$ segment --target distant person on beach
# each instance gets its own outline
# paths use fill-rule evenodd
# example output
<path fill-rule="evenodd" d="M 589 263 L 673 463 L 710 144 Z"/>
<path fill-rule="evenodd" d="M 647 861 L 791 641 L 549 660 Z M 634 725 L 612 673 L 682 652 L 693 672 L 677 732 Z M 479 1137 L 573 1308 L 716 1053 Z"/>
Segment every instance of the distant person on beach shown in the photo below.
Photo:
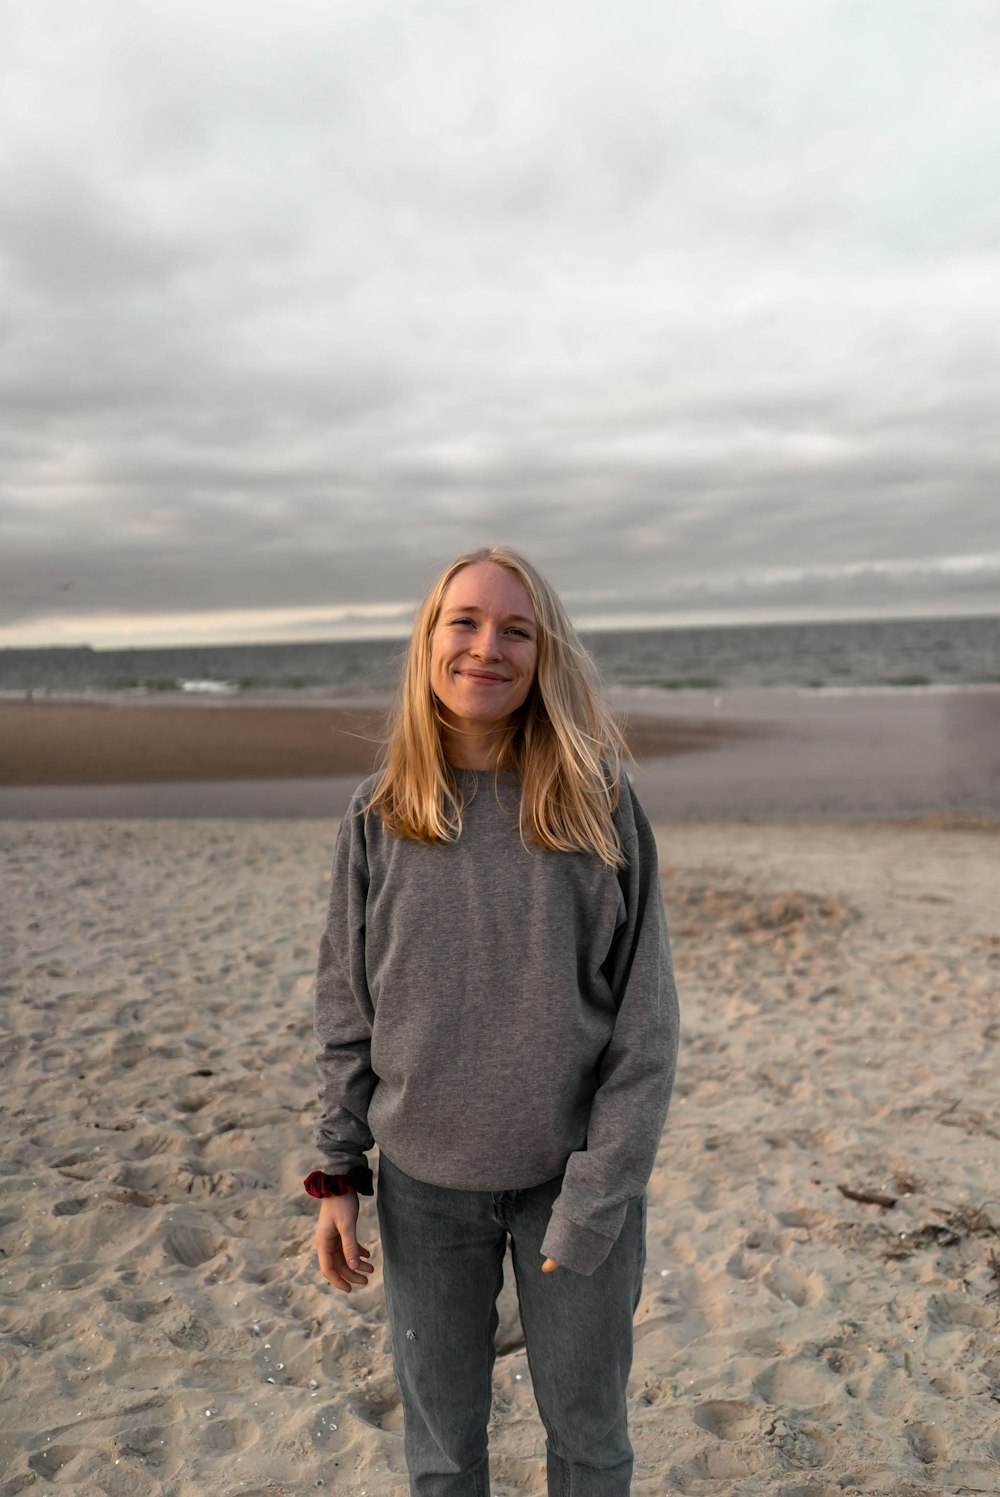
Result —
<path fill-rule="evenodd" d="M 645 1264 L 646 1193 L 670 1099 L 678 1041 L 678 1009 L 653 833 L 621 764 L 624 742 L 598 691 L 596 673 L 551 585 L 518 553 L 496 546 L 462 555 L 445 569 L 418 609 L 382 767 L 357 789 L 337 837 L 327 920 L 318 960 L 315 1022 L 321 1108 L 315 1139 L 324 1164 L 304 1184 L 321 1201 L 316 1241 L 322 1276 L 344 1292 L 369 1281 L 371 1251 L 357 1242 L 358 1194 L 374 1194 L 366 1152 L 378 1143 L 377 1212 L 394 1370 L 404 1413 L 404 1451 L 413 1497 L 480 1497 L 489 1490 L 488 1440 L 499 1296 L 508 1237 L 534 1396 L 546 1431 L 548 1493 L 616 1497 L 629 1492 L 634 1463 L 625 1400 Z"/>

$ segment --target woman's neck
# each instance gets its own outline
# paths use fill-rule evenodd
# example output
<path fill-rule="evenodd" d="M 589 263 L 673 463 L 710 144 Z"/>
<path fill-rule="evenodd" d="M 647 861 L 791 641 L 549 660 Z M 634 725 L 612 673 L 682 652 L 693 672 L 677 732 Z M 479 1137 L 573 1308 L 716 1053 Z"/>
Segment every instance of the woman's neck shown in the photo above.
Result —
<path fill-rule="evenodd" d="M 441 733 L 444 756 L 448 763 L 457 768 L 487 771 L 497 770 L 505 737 L 505 729 L 487 729 L 482 732 L 456 730 L 449 727 L 443 727 Z"/>

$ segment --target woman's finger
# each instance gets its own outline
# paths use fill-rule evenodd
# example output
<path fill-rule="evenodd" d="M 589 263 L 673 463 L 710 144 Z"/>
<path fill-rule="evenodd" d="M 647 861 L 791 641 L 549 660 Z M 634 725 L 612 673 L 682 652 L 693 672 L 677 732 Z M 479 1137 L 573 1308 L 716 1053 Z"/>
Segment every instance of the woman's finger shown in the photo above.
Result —
<path fill-rule="evenodd" d="M 346 1282 L 338 1270 L 343 1266 L 343 1256 L 341 1251 L 339 1238 L 318 1231 L 316 1235 L 316 1245 L 320 1271 L 323 1277 L 337 1288 L 346 1288 Z"/>
<path fill-rule="evenodd" d="M 357 1260 L 368 1257 L 368 1250 L 358 1243 L 352 1230 L 342 1230 L 341 1235 L 342 1248 L 345 1260 L 353 1267 L 357 1265 Z"/>
<path fill-rule="evenodd" d="M 357 1268 L 349 1265 L 345 1256 L 342 1239 L 338 1233 L 320 1229 L 315 1236 L 320 1269 L 323 1276 L 330 1284 L 348 1293 L 352 1283 L 367 1285 L 367 1275 L 375 1272 L 367 1249 L 359 1245 L 357 1252 Z"/>

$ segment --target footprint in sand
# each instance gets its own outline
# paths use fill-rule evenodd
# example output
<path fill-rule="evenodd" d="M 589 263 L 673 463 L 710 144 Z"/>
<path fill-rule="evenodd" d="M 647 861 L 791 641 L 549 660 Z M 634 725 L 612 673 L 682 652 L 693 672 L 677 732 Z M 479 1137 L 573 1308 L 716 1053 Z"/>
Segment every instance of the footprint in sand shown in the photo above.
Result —
<path fill-rule="evenodd" d="M 761 1417 L 760 1408 L 739 1400 L 713 1400 L 696 1406 L 693 1417 L 698 1427 L 714 1435 L 721 1440 L 734 1441 L 759 1432 Z"/>
<path fill-rule="evenodd" d="M 961 1373 L 947 1367 L 930 1379 L 930 1387 L 936 1392 L 945 1397 L 954 1398 L 960 1397 L 968 1391 L 970 1381 Z M 1000 1437 L 998 1437 L 998 1455 L 1000 1455 Z"/>
<path fill-rule="evenodd" d="M 994 1325 L 996 1317 L 995 1309 L 977 1302 L 972 1297 L 951 1293 L 939 1293 L 931 1296 L 928 1305 L 928 1317 L 931 1330 L 940 1332 L 964 1327 L 983 1328 Z"/>
<path fill-rule="evenodd" d="M 227 1244 L 225 1239 L 205 1228 L 183 1224 L 173 1224 L 163 1238 L 163 1249 L 166 1256 L 187 1267 L 196 1267 L 206 1262 L 224 1250 Z"/>
<path fill-rule="evenodd" d="M 353 1416 L 368 1427 L 403 1435 L 403 1414 L 396 1383 L 390 1374 L 379 1381 L 371 1380 L 363 1390 L 352 1394 L 349 1400 L 349 1407 Z"/>
<path fill-rule="evenodd" d="M 130 1158 L 138 1161 L 149 1159 L 161 1154 L 174 1154 L 181 1152 L 191 1144 L 190 1137 L 177 1133 L 170 1133 L 154 1130 L 148 1130 L 135 1135 L 130 1142 Z"/>
<path fill-rule="evenodd" d="M 131 1204 L 148 1204 L 154 1202 L 158 1191 L 163 1199 L 180 1193 L 178 1187 L 183 1188 L 185 1169 L 183 1162 L 154 1156 L 150 1159 L 139 1162 L 122 1162 L 114 1176 L 114 1184 L 120 1189 L 117 1198 Z M 148 1196 L 148 1201 L 134 1198 Z"/>
<path fill-rule="evenodd" d="M 22 1315 L 13 1313 L 7 1323 L 7 1331 L 13 1344 L 33 1349 L 46 1346 L 65 1337 L 79 1339 L 93 1328 L 87 1312 L 59 1309 L 46 1311 L 39 1315 L 28 1312 Z"/>
<path fill-rule="evenodd" d="M 922 1422 L 915 1422 L 905 1427 L 904 1434 L 911 1449 L 920 1461 L 927 1464 L 946 1459 L 950 1451 L 950 1443 L 944 1431 L 936 1425 Z"/>
<path fill-rule="evenodd" d="M 207 1329 L 197 1321 L 184 1316 L 181 1323 L 174 1328 L 166 1331 L 167 1338 L 174 1347 L 183 1351 L 203 1351 L 208 1347 L 211 1338 Z"/>
<path fill-rule="evenodd" d="M 257 1425 L 247 1420 L 235 1419 L 214 1419 L 206 1422 L 203 1432 L 203 1439 L 207 1448 L 218 1454 L 230 1454 L 244 1451 L 256 1444 L 260 1437 L 260 1431 Z"/>
<path fill-rule="evenodd" d="M 91 1261 L 84 1263 L 65 1263 L 60 1265 L 52 1272 L 49 1282 L 58 1286 L 63 1289 L 74 1289 L 92 1282 L 101 1274 L 102 1270 L 100 1266 Z"/>
<path fill-rule="evenodd" d="M 57 1217 L 74 1215 L 87 1209 L 91 1202 L 91 1198 L 84 1197 L 64 1200 L 56 1203 L 52 1209 L 52 1214 Z"/>
<path fill-rule="evenodd" d="M 113 1440 L 116 1448 L 122 1458 L 138 1458 L 147 1466 L 155 1470 L 161 1478 L 176 1471 L 182 1462 L 172 1449 L 177 1430 L 168 1425 L 137 1425 L 118 1433 Z"/>
<path fill-rule="evenodd" d="M 831 1460 L 836 1452 L 833 1440 L 818 1426 L 794 1423 L 779 1417 L 768 1431 L 768 1437 L 775 1449 L 779 1451 L 787 1463 L 802 1468 L 820 1467 Z"/>
<path fill-rule="evenodd" d="M 817 1303 L 824 1296 L 824 1284 L 818 1273 L 807 1274 L 787 1260 L 779 1260 L 772 1264 L 763 1278 L 763 1282 L 774 1295 L 800 1308 Z"/>
<path fill-rule="evenodd" d="M 157 1316 L 162 1314 L 178 1303 L 173 1295 L 156 1300 L 127 1299 L 123 1292 L 113 1287 L 102 1290 L 102 1296 L 114 1309 L 119 1314 L 134 1324 L 142 1325 Z"/>
<path fill-rule="evenodd" d="M 778 1358 L 784 1356 L 789 1350 L 788 1343 L 776 1335 L 767 1327 L 756 1327 L 750 1329 L 741 1336 L 740 1342 L 747 1351 L 754 1355 L 766 1358 Z"/>
<path fill-rule="evenodd" d="M 815 1409 L 840 1390 L 839 1380 L 830 1376 L 824 1364 L 818 1363 L 815 1358 L 793 1357 L 774 1362 L 753 1379 L 753 1391 L 774 1408 L 789 1410 Z"/>
<path fill-rule="evenodd" d="M 838 1345 L 834 1345 L 823 1348 L 826 1364 L 833 1372 L 842 1377 L 847 1377 L 857 1373 L 865 1367 L 865 1359 L 856 1353 Z"/>
<path fill-rule="evenodd" d="M 739 1280 L 748 1281 L 759 1276 L 763 1264 L 759 1253 L 749 1252 L 746 1248 L 741 1246 L 734 1251 L 726 1261 L 725 1268 L 728 1275 Z"/>
<path fill-rule="evenodd" d="M 901 1421 L 906 1411 L 911 1405 L 913 1394 L 913 1385 L 909 1374 L 901 1369 L 883 1364 L 883 1359 L 872 1357 L 869 1370 L 853 1381 L 852 1386 L 855 1395 L 863 1397 L 871 1410 L 883 1418 Z"/>
<path fill-rule="evenodd" d="M 212 1094 L 197 1094 L 176 1099 L 174 1104 L 178 1112 L 189 1115 L 201 1111 L 206 1107 L 213 1105 L 217 1098 Z"/>
<path fill-rule="evenodd" d="M 151 1497 L 162 1489 L 160 1481 L 139 1468 L 123 1454 L 117 1442 L 100 1440 L 90 1444 L 61 1444 L 49 1445 L 29 1456 L 28 1464 L 31 1470 L 48 1482 L 58 1482 L 73 1491 L 86 1492 L 128 1491 L 130 1497 Z M 109 1488 L 106 1484 L 110 1478 L 116 1484 Z"/>
<path fill-rule="evenodd" d="M 158 1196 L 148 1191 L 142 1191 L 128 1187 L 118 1187 L 108 1191 L 105 1200 L 137 1207 L 143 1209 L 147 1209 L 167 1199 L 165 1196 Z"/>
<path fill-rule="evenodd" d="M 86 1446 L 71 1444 L 50 1444 L 30 1456 L 28 1463 L 31 1469 L 47 1481 L 54 1481 L 67 1475 L 72 1464 L 86 1453 Z"/>
<path fill-rule="evenodd" d="M 773 1455 L 759 1443 L 742 1443 L 738 1444 L 717 1444 L 697 1453 L 687 1475 L 699 1479 L 738 1478 L 757 1474 L 773 1463 Z M 674 1473 L 670 1473 L 670 1480 L 681 1486 L 675 1479 Z"/>

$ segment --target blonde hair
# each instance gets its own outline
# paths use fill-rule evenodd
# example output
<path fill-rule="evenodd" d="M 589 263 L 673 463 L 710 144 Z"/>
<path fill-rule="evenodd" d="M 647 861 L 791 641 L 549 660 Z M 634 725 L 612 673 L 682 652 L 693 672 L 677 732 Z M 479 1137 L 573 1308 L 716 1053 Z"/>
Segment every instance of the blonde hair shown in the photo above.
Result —
<path fill-rule="evenodd" d="M 525 830 L 536 845 L 552 850 L 593 852 L 613 868 L 625 862 L 612 814 L 618 802 L 622 759 L 629 754 L 623 735 L 601 696 L 598 673 L 553 588 L 525 558 L 505 546 L 490 546 L 464 553 L 446 567 L 417 609 L 399 691 L 376 779 L 366 807 L 397 835 L 432 844 L 457 840 L 462 830 L 462 793 L 443 753 L 437 700 L 431 687 L 431 641 L 446 590 L 458 571 L 487 561 L 516 574 L 532 601 L 537 625 L 537 668 L 528 696 L 510 724 L 501 745 L 497 768 L 515 770 L 521 781 L 520 833 L 526 847 Z"/>

